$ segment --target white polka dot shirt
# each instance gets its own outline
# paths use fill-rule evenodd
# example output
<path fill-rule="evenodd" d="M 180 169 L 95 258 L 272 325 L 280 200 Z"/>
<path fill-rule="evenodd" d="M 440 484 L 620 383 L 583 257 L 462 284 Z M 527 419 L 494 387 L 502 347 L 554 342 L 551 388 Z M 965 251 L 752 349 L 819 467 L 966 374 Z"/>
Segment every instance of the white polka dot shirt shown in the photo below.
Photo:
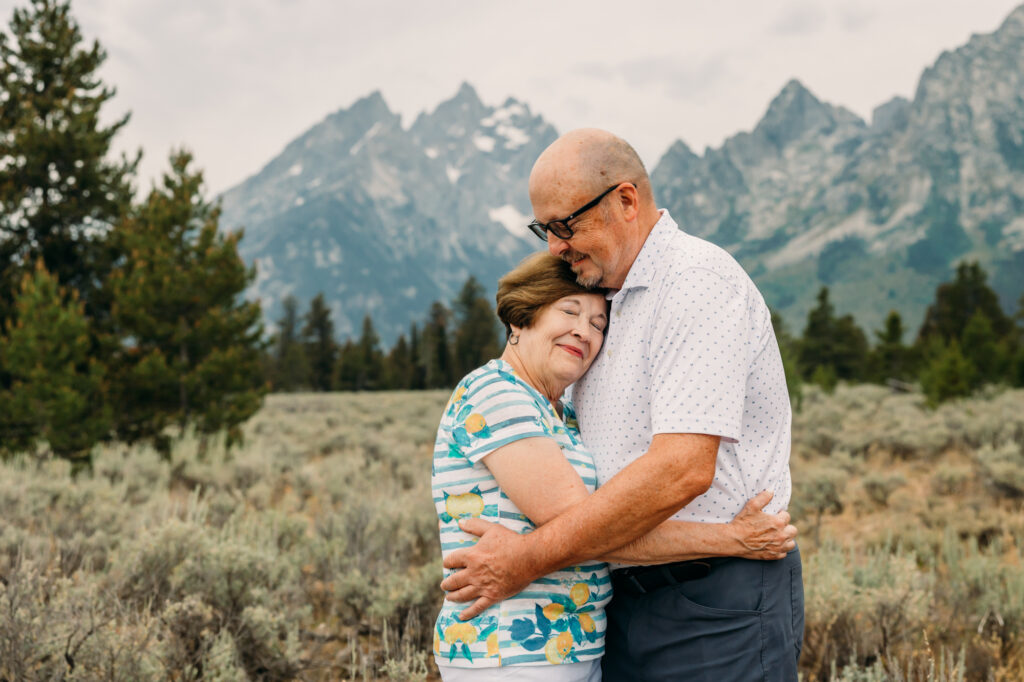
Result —
<path fill-rule="evenodd" d="M 731 255 L 715 245 L 681 231 L 665 210 L 632 266 L 621 290 L 611 295 L 610 323 L 603 346 L 589 372 L 573 387 L 572 396 L 584 441 L 595 457 L 599 486 L 647 451 L 656 433 L 702 433 L 722 436 L 712 488 L 675 514 L 673 519 L 706 522 L 728 522 L 751 497 L 768 488 L 775 494 L 765 511 L 774 512 L 787 508 L 791 491 L 789 464 L 791 437 L 791 411 L 781 359 L 768 308 L 752 281 Z"/>

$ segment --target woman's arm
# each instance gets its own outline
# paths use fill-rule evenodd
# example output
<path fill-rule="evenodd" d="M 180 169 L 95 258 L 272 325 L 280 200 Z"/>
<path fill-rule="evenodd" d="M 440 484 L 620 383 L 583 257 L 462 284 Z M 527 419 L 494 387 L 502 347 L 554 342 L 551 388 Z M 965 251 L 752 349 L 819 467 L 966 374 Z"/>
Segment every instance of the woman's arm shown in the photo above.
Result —
<path fill-rule="evenodd" d="M 601 558 L 619 563 L 651 564 L 666 563 L 710 556 L 737 556 L 753 559 L 779 559 L 792 547 L 797 528 L 790 525 L 788 512 L 771 515 L 761 511 L 771 498 L 771 492 L 763 492 L 750 501 L 729 524 L 665 521 L 650 532 Z M 586 498 L 589 493 L 575 470 L 552 439 L 539 437 L 519 440 L 497 449 L 482 460 L 495 478 L 501 489 L 536 526 L 540 526 Z"/>

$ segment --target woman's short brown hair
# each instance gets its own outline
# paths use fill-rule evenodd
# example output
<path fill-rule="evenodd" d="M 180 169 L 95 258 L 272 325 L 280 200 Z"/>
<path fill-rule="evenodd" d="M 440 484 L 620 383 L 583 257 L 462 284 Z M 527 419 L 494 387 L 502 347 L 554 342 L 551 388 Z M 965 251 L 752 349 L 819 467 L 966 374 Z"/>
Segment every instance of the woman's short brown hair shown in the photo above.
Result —
<path fill-rule="evenodd" d="M 505 326 L 507 335 L 511 334 L 511 325 L 523 328 L 531 327 L 540 311 L 545 307 L 566 296 L 578 294 L 604 294 L 606 289 L 589 289 L 578 284 L 569 264 L 547 252 L 537 252 L 526 257 L 518 265 L 499 280 L 496 298 L 498 316 Z"/>

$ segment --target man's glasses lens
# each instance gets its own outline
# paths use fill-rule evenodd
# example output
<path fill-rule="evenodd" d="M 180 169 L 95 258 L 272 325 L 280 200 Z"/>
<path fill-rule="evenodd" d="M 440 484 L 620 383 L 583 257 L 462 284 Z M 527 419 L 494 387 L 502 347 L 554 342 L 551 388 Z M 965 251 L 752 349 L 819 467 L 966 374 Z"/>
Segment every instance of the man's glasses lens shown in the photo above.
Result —
<path fill-rule="evenodd" d="M 544 241 L 548 241 L 547 232 L 550 231 L 557 237 L 564 240 L 569 239 L 574 235 L 573 230 L 561 221 L 555 221 L 545 224 L 533 220 L 528 226 L 531 231 L 538 237 Z"/>

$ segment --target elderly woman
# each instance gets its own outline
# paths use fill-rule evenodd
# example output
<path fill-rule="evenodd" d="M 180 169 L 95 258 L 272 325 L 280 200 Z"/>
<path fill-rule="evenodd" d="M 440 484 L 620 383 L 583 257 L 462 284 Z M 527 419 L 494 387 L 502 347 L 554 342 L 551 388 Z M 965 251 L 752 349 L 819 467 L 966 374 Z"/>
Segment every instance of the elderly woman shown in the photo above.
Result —
<path fill-rule="evenodd" d="M 608 322 L 604 293 L 579 286 L 568 264 L 544 252 L 529 257 L 499 281 L 496 309 L 509 337 L 503 354 L 460 380 L 445 409 L 435 442 L 432 482 L 443 554 L 476 542 L 476 537 L 459 530 L 458 520 L 473 516 L 500 524 L 519 533 L 528 533 L 596 490 L 596 466 L 581 440 L 571 404 L 561 399 L 566 388 L 585 373 L 601 347 Z M 560 570 L 536 581 L 515 596 L 492 606 L 472 620 L 460 621 L 459 612 L 465 607 L 445 599 L 434 631 L 434 653 L 445 682 L 492 680 L 599 681 L 605 626 L 604 607 L 612 596 L 607 565 L 596 561 Z M 777 553 L 763 546 L 764 534 L 753 535 L 756 524 L 736 522 L 745 514 L 762 514 L 749 506 L 730 524 L 707 525 L 670 520 L 605 559 L 622 563 L 657 564 L 711 556 L 738 555 L 756 559 L 777 558 Z"/>

